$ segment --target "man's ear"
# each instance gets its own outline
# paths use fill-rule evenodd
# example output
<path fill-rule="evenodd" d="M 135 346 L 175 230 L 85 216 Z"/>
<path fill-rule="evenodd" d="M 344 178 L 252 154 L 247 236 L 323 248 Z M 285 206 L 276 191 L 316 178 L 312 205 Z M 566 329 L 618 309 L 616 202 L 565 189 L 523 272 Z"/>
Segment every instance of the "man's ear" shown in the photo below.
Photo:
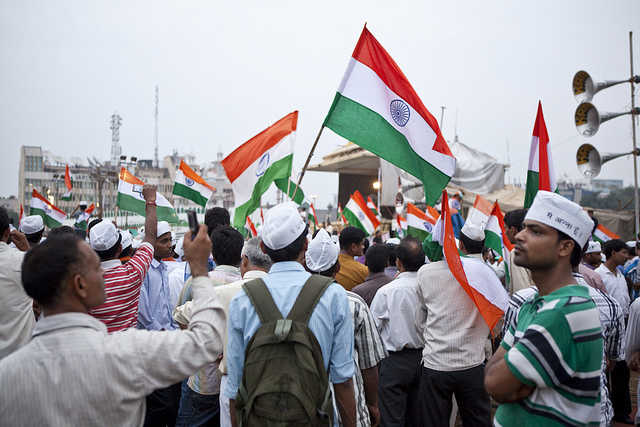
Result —
<path fill-rule="evenodd" d="M 72 274 L 70 286 L 73 293 L 83 300 L 87 299 L 88 295 L 88 287 L 85 282 L 84 277 L 80 273 L 76 272 Z"/>
<path fill-rule="evenodd" d="M 573 249 L 576 244 L 576 242 L 570 239 L 566 239 L 564 240 L 560 240 L 558 243 L 558 256 L 561 257 L 570 257 L 572 253 Z"/>

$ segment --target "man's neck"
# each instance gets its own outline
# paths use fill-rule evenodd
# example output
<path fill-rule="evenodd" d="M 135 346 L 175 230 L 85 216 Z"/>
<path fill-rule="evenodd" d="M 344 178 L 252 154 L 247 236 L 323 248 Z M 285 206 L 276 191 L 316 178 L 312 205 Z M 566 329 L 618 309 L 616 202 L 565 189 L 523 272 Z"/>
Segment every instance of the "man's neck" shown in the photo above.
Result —
<path fill-rule="evenodd" d="M 159 262 L 162 262 L 162 258 L 161 258 L 154 256 L 154 259 Z"/>
<path fill-rule="evenodd" d="M 572 274 L 572 267 L 569 265 L 559 265 L 551 269 L 545 270 L 532 270 L 532 278 L 539 290 L 540 295 L 547 295 L 565 286 L 576 284 L 576 281 Z"/>
<path fill-rule="evenodd" d="M 617 264 L 614 263 L 612 258 L 608 258 L 604 264 L 612 273 L 616 273 Z"/>
<path fill-rule="evenodd" d="M 351 254 L 346 250 L 341 250 L 340 253 L 347 256 L 352 257 L 353 257 L 355 256 Z"/>

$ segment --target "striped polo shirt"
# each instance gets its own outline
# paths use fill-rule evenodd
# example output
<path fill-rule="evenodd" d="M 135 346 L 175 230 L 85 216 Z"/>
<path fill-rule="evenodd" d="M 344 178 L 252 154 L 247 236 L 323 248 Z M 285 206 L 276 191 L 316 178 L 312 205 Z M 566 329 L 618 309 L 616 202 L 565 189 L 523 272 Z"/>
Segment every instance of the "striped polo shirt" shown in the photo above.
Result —
<path fill-rule="evenodd" d="M 518 313 L 517 326 L 509 328 L 501 345 L 506 351 L 505 360 L 512 373 L 525 385 L 536 387 L 528 397 L 520 401 L 499 405 L 494 421 L 497 426 L 513 426 L 600 425 L 600 379 L 603 348 L 599 313 L 586 287 L 578 285 L 567 285 L 543 297 L 538 294 L 524 302 Z"/>

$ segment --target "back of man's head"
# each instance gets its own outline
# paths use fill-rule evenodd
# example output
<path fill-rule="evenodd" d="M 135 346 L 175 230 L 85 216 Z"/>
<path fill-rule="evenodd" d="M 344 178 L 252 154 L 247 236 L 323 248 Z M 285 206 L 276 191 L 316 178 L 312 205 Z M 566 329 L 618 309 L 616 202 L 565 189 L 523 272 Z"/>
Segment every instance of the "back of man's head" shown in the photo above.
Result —
<path fill-rule="evenodd" d="M 614 252 L 618 252 L 624 249 L 629 249 L 625 242 L 619 239 L 613 239 L 604 243 L 602 250 L 608 260 Z"/>
<path fill-rule="evenodd" d="M 50 238 L 53 236 L 61 234 L 70 233 L 75 234 L 75 230 L 71 227 L 66 225 L 62 225 L 62 226 L 57 227 L 50 230 L 47 237 Z"/>
<path fill-rule="evenodd" d="M 481 254 L 484 246 L 484 239 L 479 241 L 478 240 L 474 240 L 467 236 L 462 232 L 459 235 L 461 241 L 467 254 Z"/>
<path fill-rule="evenodd" d="M 210 233 L 214 230 L 219 226 L 230 226 L 230 215 L 228 210 L 224 208 L 220 207 L 214 207 L 207 210 L 205 214 L 204 222 L 207 226 Z"/>
<path fill-rule="evenodd" d="M 522 229 L 524 220 L 528 209 L 517 209 L 509 212 L 504 216 L 504 221 L 506 226 L 515 228 L 519 231 Z"/>
<path fill-rule="evenodd" d="M 386 267 L 388 266 L 390 250 L 388 246 L 384 244 L 373 244 L 367 251 L 365 255 L 365 263 L 368 268 L 370 273 L 378 273 L 383 272 Z"/>
<path fill-rule="evenodd" d="M 36 246 L 26 253 L 23 260 L 21 273 L 23 286 L 27 294 L 43 307 L 53 307 L 64 290 L 65 282 L 71 274 L 82 268 L 82 257 L 79 246 L 81 239 L 72 233 L 62 233 L 49 238 L 41 244 Z"/>
<path fill-rule="evenodd" d="M 217 265 L 224 265 L 239 266 L 241 259 L 241 254 L 244 243 L 244 239 L 241 233 L 228 225 L 226 226 L 220 226 L 214 229 L 211 233 L 212 251 L 212 255 Z"/>
<path fill-rule="evenodd" d="M 425 256 L 423 251 L 421 242 L 416 238 L 412 236 L 407 236 L 401 240 L 401 242 L 397 249 L 397 257 L 402 264 L 404 271 L 415 272 L 425 263 Z"/>
<path fill-rule="evenodd" d="M 339 237 L 340 248 L 343 250 L 348 250 L 352 244 L 358 244 L 367 236 L 362 229 L 352 226 L 348 226 L 341 231 Z"/>
<path fill-rule="evenodd" d="M 257 237 L 254 237 L 245 242 L 242 251 L 241 256 L 247 258 L 249 265 L 261 270 L 267 271 L 271 268 L 272 262 L 271 258 L 261 250 L 260 245 L 261 239 Z"/>
<path fill-rule="evenodd" d="M 10 221 L 7 210 L 3 207 L 0 207 L 0 237 L 2 237 L 9 228 Z"/>

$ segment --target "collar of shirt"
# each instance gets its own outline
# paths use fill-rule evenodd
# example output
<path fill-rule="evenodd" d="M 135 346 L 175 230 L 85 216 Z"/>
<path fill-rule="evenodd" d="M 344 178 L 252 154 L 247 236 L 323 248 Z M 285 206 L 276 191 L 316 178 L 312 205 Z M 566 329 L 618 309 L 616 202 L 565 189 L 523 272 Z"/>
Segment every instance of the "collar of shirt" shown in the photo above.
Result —
<path fill-rule="evenodd" d="M 400 273 L 396 276 L 396 278 L 389 284 L 396 282 L 406 281 L 408 280 L 412 280 L 415 284 L 417 280 L 417 272 L 413 272 L 405 271 Z"/>
<path fill-rule="evenodd" d="M 101 263 L 101 267 L 105 270 L 120 266 L 122 265 L 122 263 L 120 259 L 111 259 L 113 260 L 102 261 Z"/>
<path fill-rule="evenodd" d="M 367 276 L 366 281 L 371 281 L 375 280 L 379 278 L 384 278 L 388 277 L 386 273 L 383 270 L 382 272 L 374 273 L 370 273 L 368 277 Z"/>
<path fill-rule="evenodd" d="M 306 271 L 300 263 L 296 261 L 285 261 L 279 262 L 273 264 L 269 272 L 269 273 L 273 273 L 291 271 Z"/>
<path fill-rule="evenodd" d="M 600 273 L 603 274 L 615 276 L 615 277 L 622 276 L 622 274 L 617 267 L 615 269 L 613 273 L 603 262 L 595 271 Z"/>
<path fill-rule="evenodd" d="M 266 276 L 267 272 L 260 270 L 249 270 L 251 271 L 247 271 L 243 277 L 243 280 L 248 280 L 258 278 L 262 278 Z"/>
<path fill-rule="evenodd" d="M 585 287 L 580 285 L 578 282 L 574 284 L 566 285 L 548 294 L 544 295 L 540 295 L 539 290 L 534 299 L 534 304 L 541 304 L 544 302 L 548 302 L 557 299 L 574 296 L 580 296 L 589 297 L 589 294 Z"/>
<path fill-rule="evenodd" d="M 213 271 L 220 271 L 226 273 L 235 274 L 240 275 L 240 271 L 238 267 L 233 266 L 229 265 L 216 265 Z"/>
<path fill-rule="evenodd" d="M 582 265 L 590 269 L 591 270 L 595 270 L 596 268 L 589 264 L 584 262 L 581 262 Z"/>
<path fill-rule="evenodd" d="M 73 312 L 69 312 L 45 317 L 36 323 L 33 333 L 33 337 L 63 329 L 80 327 L 93 329 L 97 331 L 106 333 L 107 329 L 104 323 L 85 313 Z"/>
<path fill-rule="evenodd" d="M 157 259 L 153 258 L 151 263 L 151 267 L 158 270 L 166 270 L 167 267 L 166 266 L 164 262 L 156 260 Z"/>

